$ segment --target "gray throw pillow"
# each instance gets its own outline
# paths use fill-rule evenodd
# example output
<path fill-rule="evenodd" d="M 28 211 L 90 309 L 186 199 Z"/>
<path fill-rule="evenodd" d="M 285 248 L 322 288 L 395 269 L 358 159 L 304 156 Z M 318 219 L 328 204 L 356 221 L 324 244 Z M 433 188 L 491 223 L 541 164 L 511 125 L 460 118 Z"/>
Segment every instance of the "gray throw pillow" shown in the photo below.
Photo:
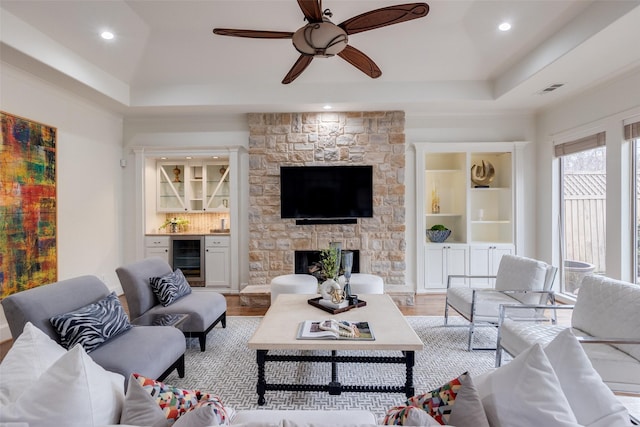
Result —
<path fill-rule="evenodd" d="M 180 269 L 176 269 L 175 271 L 164 276 L 160 277 L 153 277 L 149 279 L 151 288 L 154 293 L 162 305 L 166 307 L 175 302 L 178 298 L 191 293 L 191 288 L 184 275 Z"/>
<path fill-rule="evenodd" d="M 57 315 L 49 320 L 60 336 L 62 346 L 69 349 L 77 344 L 81 344 L 86 352 L 89 353 L 114 336 L 126 331 L 132 327 L 117 295 L 113 291 L 110 295 L 96 302 L 71 312 Z"/>

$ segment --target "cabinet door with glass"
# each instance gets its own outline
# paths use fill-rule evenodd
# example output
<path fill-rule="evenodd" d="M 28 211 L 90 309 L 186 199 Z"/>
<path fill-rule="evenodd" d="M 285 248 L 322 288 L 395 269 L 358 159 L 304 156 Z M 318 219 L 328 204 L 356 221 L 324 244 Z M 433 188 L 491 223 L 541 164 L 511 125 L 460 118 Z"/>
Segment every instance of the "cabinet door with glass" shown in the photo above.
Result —
<path fill-rule="evenodd" d="M 157 164 L 157 210 L 161 212 L 182 212 L 190 210 L 187 200 L 187 187 L 184 182 L 188 179 L 186 176 L 187 167 L 185 163 L 173 163 L 161 162 Z"/>
<path fill-rule="evenodd" d="M 229 173 L 230 169 L 228 163 L 221 164 L 219 163 L 209 163 L 204 165 L 206 179 L 204 183 L 204 192 L 203 209 L 212 212 L 228 212 L 230 205 L 230 194 Z"/>

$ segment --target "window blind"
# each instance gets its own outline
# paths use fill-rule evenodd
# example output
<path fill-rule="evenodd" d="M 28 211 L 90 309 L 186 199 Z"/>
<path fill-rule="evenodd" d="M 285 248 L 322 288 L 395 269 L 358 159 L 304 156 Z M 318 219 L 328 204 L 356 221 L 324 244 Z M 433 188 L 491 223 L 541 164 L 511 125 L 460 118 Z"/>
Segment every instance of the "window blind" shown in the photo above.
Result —
<path fill-rule="evenodd" d="M 605 145 L 606 139 L 606 132 L 601 132 L 596 134 L 585 137 L 575 140 L 556 145 L 554 148 L 556 157 L 559 157 L 596 148 Z"/>
<path fill-rule="evenodd" d="M 640 121 L 628 124 L 624 126 L 624 136 L 625 140 L 629 140 L 633 139 L 640 138 Z"/>

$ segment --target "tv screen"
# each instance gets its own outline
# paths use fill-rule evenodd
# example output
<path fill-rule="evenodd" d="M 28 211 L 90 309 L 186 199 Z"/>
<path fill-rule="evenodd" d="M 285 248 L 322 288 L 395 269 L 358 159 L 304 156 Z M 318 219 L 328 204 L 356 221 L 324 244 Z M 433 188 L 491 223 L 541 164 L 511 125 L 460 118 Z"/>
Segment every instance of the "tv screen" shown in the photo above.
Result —
<path fill-rule="evenodd" d="M 309 219 L 323 219 L 373 217 L 373 189 L 372 166 L 281 166 L 280 171 L 281 195 L 281 218 Z"/>

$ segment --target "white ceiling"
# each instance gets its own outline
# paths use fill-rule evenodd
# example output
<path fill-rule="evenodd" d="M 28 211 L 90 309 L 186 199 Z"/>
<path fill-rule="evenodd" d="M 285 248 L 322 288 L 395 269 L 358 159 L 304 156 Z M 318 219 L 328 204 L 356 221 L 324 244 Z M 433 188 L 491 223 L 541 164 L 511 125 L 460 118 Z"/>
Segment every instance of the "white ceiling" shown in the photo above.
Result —
<path fill-rule="evenodd" d="M 305 24 L 296 0 L 0 0 L 0 59 L 69 88 L 131 115 L 258 112 L 269 111 L 313 111 L 330 102 L 338 110 L 400 109 L 412 114 L 451 112 L 506 111 L 531 112 L 626 73 L 640 69 L 640 0 L 429 0 L 430 11 L 427 17 L 350 36 L 348 43 L 370 56 L 384 72 L 378 80 L 369 78 L 340 58 L 316 58 L 301 76 L 289 85 L 281 85 L 281 80 L 299 56 L 289 40 L 224 37 L 212 34 L 213 27 L 293 31 Z M 332 9 L 334 24 L 372 9 L 408 2 L 389 0 L 324 0 L 321 7 Z M 107 42 L 98 37 L 101 29 L 111 29 L 117 38 Z M 540 90 L 557 82 L 565 85 L 552 93 L 541 95 Z M 496 25 L 506 20 L 514 26 L 509 33 L 498 32 Z"/>

